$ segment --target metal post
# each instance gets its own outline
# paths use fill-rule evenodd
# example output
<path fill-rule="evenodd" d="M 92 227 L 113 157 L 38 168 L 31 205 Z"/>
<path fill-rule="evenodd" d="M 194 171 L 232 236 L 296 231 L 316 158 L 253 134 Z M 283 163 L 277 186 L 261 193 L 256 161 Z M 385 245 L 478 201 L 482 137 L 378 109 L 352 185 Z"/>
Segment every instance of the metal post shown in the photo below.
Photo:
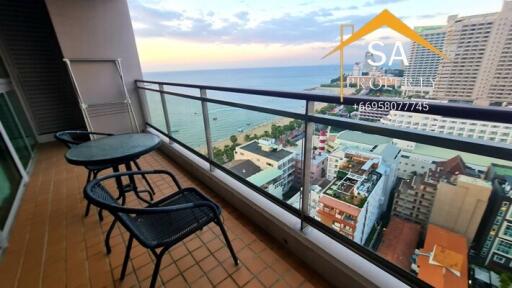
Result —
<path fill-rule="evenodd" d="M 204 125 L 206 141 L 207 149 L 207 155 L 209 160 L 213 162 L 213 150 L 211 138 L 211 132 L 209 120 L 209 116 L 207 102 L 203 100 L 201 102 L 202 106 L 202 110 Z M 204 99 L 207 98 L 207 94 L 206 89 L 200 89 L 200 97 Z M 210 171 L 213 172 L 213 167 L 210 162 Z"/>
<path fill-rule="evenodd" d="M 170 137 L 171 135 L 171 125 L 170 121 L 169 116 L 167 105 L 165 97 L 165 94 L 163 93 L 164 89 L 164 85 L 163 84 L 159 84 L 160 95 L 161 99 L 164 116 L 167 132 Z"/>
<path fill-rule="evenodd" d="M 116 67 L 119 73 L 120 78 L 123 89 L 123 91 L 125 95 L 125 100 L 128 106 L 130 117 L 130 121 L 134 121 L 132 123 L 132 127 L 135 126 L 136 132 L 141 132 L 139 128 L 139 127 L 135 113 L 133 109 L 132 103 L 126 87 L 126 84 L 124 79 L 124 75 L 122 70 L 121 59 L 119 58 L 115 60 Z"/>
<path fill-rule="evenodd" d="M 310 199 L 311 179 L 310 175 L 311 169 L 312 156 L 313 148 L 313 136 L 315 125 L 316 124 L 307 120 L 305 122 L 305 131 L 303 161 L 303 176 L 302 187 L 301 210 L 301 231 L 306 227 L 304 220 L 305 217 L 310 215 Z M 306 101 L 306 116 L 314 113 L 314 107 L 315 102 L 310 101 Z"/>
<path fill-rule="evenodd" d="M 71 63 L 70 60 L 65 58 L 63 60 L 66 64 L 67 69 L 70 75 L 72 84 L 79 101 L 79 104 L 83 114 L 86 124 L 87 127 L 89 131 L 94 131 L 92 126 L 92 122 L 91 122 L 87 112 L 87 104 L 85 104 L 84 99 L 83 99 L 79 89 L 78 86 L 77 82 L 71 67 Z M 93 134 L 92 138 L 94 139 L 96 138 Z"/>

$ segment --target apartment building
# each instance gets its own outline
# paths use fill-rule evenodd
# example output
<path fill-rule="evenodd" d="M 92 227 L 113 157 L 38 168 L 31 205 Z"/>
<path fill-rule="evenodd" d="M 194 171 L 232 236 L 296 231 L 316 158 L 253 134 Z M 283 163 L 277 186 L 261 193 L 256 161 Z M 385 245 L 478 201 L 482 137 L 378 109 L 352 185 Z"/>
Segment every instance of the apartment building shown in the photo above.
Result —
<path fill-rule="evenodd" d="M 509 72 L 512 67 L 512 57 L 509 52 L 512 47 L 512 1 L 505 0 L 501 12 L 460 17 L 453 15 L 448 17 L 443 51 L 447 56 L 448 60 L 442 60 L 439 66 L 437 80 L 433 90 L 432 97 L 438 99 L 465 101 L 472 102 L 483 105 L 487 105 L 491 102 L 510 102 L 512 98 L 512 77 Z"/>
<path fill-rule="evenodd" d="M 348 237 L 361 244 L 366 242 L 369 233 L 386 207 L 392 187 L 395 183 L 400 151 L 396 146 L 391 143 L 376 145 L 369 145 L 370 141 L 366 143 L 357 142 L 342 137 L 344 141 L 338 149 L 329 155 L 327 167 L 327 179 L 332 182 L 323 190 L 319 202 L 317 214 L 322 222 Z M 370 135 L 366 135 L 369 141 Z"/>
<path fill-rule="evenodd" d="M 404 75 L 401 86 L 404 96 L 428 96 L 432 94 L 433 89 L 437 76 L 438 69 L 441 58 L 427 49 L 415 42 L 411 42 L 409 52 L 407 57 L 409 65 L 404 67 Z M 415 27 L 415 31 L 439 50 L 443 51 L 446 32 L 446 27 L 439 25 L 437 26 L 425 26 Z"/>
<path fill-rule="evenodd" d="M 455 175 L 466 175 L 475 176 L 476 172 L 472 168 L 468 167 L 459 155 L 448 160 L 437 162 L 434 168 L 429 170 L 425 173 L 416 175 L 411 179 L 403 179 L 395 191 L 392 209 L 392 215 L 400 217 L 414 222 L 420 224 L 424 227 L 428 224 L 434 204 L 434 200 L 438 191 L 438 186 L 440 182 L 449 180 Z"/>
<path fill-rule="evenodd" d="M 493 270 L 500 271 L 509 271 L 512 264 L 512 211 L 511 207 L 512 203 L 512 167 L 508 166 L 493 164 L 489 168 L 486 179 L 492 182 L 492 193 L 489 199 L 489 203 L 475 238 L 473 249 L 475 255 L 480 258 L 481 264 Z"/>
<path fill-rule="evenodd" d="M 439 182 L 429 222 L 436 225 L 440 226 L 465 236 L 468 243 L 472 243 L 488 203 L 489 197 L 492 190 L 491 184 L 488 181 L 464 175 L 454 175 L 451 177 Z"/>
<path fill-rule="evenodd" d="M 495 142 L 512 144 L 512 125 L 492 122 L 453 118 L 409 112 L 397 111 L 391 111 L 388 115 L 379 121 L 384 124 L 402 128 L 408 128 L 415 129 L 468 138 L 486 140 Z"/>
<path fill-rule="evenodd" d="M 280 191 L 275 188 L 280 187 L 283 194 L 285 192 L 293 185 L 295 165 L 295 152 L 284 148 L 281 146 L 275 143 L 274 139 L 266 138 L 261 139 L 252 141 L 239 146 L 235 150 L 234 160 L 249 160 L 262 170 L 259 174 L 268 169 L 275 169 L 279 171 L 271 170 L 275 173 L 266 173 L 264 177 L 257 182 L 260 184 L 264 182 L 263 179 L 268 180 L 270 176 L 274 176 L 278 174 L 277 179 L 278 180 L 270 179 L 273 191 Z M 257 176 L 256 175 L 252 175 L 251 177 Z M 246 180 L 251 180 L 250 177 Z"/>

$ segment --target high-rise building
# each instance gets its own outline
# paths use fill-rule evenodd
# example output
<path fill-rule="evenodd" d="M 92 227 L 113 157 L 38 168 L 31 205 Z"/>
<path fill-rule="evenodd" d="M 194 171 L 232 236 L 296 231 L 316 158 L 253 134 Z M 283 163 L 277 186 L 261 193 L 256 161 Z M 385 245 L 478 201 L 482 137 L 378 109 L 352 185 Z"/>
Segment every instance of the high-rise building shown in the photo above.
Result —
<path fill-rule="evenodd" d="M 493 189 L 489 201 L 487 208 L 475 238 L 473 247 L 474 255 L 480 259 L 480 264 L 497 271 L 509 271 L 512 264 L 512 167 L 508 166 L 494 164 L 489 167 L 487 172 L 486 179 L 492 182 Z"/>
<path fill-rule="evenodd" d="M 328 160 L 327 179 L 331 181 L 322 192 L 319 201 L 317 216 L 321 222 L 331 227 L 340 233 L 361 244 L 367 241 L 371 230 L 387 206 L 389 195 L 397 176 L 400 150 L 393 143 L 375 145 L 380 139 L 376 136 L 375 141 L 371 141 L 374 136 L 358 132 L 344 131 L 338 149 L 329 155 Z M 360 135 L 359 140 L 351 136 Z M 367 137 L 365 142 L 361 137 Z"/>
<path fill-rule="evenodd" d="M 442 182 L 450 181 L 456 175 L 462 175 L 477 176 L 475 171 L 466 164 L 459 155 L 445 161 L 440 161 L 436 163 L 434 169 L 429 169 L 425 174 L 417 174 L 411 179 L 403 179 L 395 192 L 395 197 L 393 201 L 392 211 L 392 215 L 398 216 L 402 218 L 407 219 L 426 227 L 429 221 L 437 194 L 439 190 L 438 186 Z"/>
<path fill-rule="evenodd" d="M 461 175 L 454 175 L 449 179 L 439 182 L 429 222 L 436 225 L 440 226 L 465 236 L 468 243 L 472 242 L 488 203 L 492 188 L 490 182 L 478 178 Z"/>
<path fill-rule="evenodd" d="M 439 56 L 415 42 L 411 42 L 409 53 L 407 57 L 409 64 L 405 69 L 401 87 L 405 96 L 416 95 L 431 95 L 437 75 L 438 67 L 441 60 Z M 420 27 L 415 27 L 415 31 L 432 44 L 433 46 L 442 51 L 444 46 L 445 33 L 445 26 L 422 26 Z"/>
<path fill-rule="evenodd" d="M 492 102 L 510 102 L 512 98 L 512 76 L 509 72 L 512 68 L 512 56 L 510 52 L 512 45 L 512 1 L 504 0 L 501 12 L 460 17 L 456 15 L 449 16 L 447 25 L 443 51 L 449 59 L 443 60 L 439 63 L 438 76 L 432 94 L 432 98 L 474 102 L 478 104 L 486 105 Z"/>
<path fill-rule="evenodd" d="M 381 123 L 402 128 L 409 128 L 457 136 L 491 141 L 495 142 L 512 144 L 512 125 L 493 122 L 481 121 L 453 118 L 409 112 L 399 111 L 391 111 L 388 116 L 384 117 L 380 120 Z"/>

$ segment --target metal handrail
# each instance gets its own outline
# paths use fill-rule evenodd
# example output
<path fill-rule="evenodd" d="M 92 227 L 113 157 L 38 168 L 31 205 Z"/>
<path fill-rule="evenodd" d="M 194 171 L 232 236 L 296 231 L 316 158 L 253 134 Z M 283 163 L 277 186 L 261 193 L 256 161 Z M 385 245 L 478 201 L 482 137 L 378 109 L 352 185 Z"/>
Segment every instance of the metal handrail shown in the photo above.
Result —
<path fill-rule="evenodd" d="M 154 84 L 188 88 L 204 89 L 216 91 L 246 94 L 251 94 L 257 96 L 266 96 L 278 98 L 319 102 L 324 103 L 350 105 L 358 105 L 361 103 L 397 103 L 401 102 L 416 103 L 422 99 L 415 100 L 380 97 L 348 96 L 344 97 L 344 102 L 340 104 L 339 95 L 329 95 L 313 93 L 270 90 L 229 87 L 206 85 L 143 80 L 135 80 L 136 84 Z M 478 106 L 465 104 L 428 102 L 429 111 L 405 111 L 423 114 L 475 120 L 504 123 L 512 124 L 512 109 L 508 108 L 488 106 Z M 152 89 L 142 86 L 138 86 L 138 88 L 145 89 Z M 198 96 L 187 95 L 189 96 L 198 98 Z"/>
<path fill-rule="evenodd" d="M 408 100 L 392 98 L 377 98 L 354 96 L 344 97 L 344 103 L 339 103 L 339 97 L 312 93 L 294 92 L 226 87 L 156 81 L 136 80 L 137 88 L 143 91 L 149 91 L 159 93 L 166 123 L 167 133 L 152 125 L 149 120 L 150 115 L 146 115 L 146 122 L 149 127 L 166 136 L 172 141 L 209 163 L 211 169 L 215 168 L 220 170 L 279 206 L 301 219 L 301 230 L 308 225 L 333 238 L 343 245 L 409 285 L 419 287 L 431 287 L 426 283 L 420 280 L 409 273 L 391 264 L 363 246 L 356 243 L 339 235 L 333 230 L 319 223 L 309 215 L 308 202 L 310 191 L 310 184 L 307 177 L 311 168 L 311 161 L 306 160 L 311 158 L 312 148 L 313 127 L 315 123 L 338 127 L 348 130 L 352 130 L 431 145 L 480 155 L 512 161 L 512 145 L 447 135 L 413 129 L 401 128 L 375 123 L 338 117 L 321 116 L 314 114 L 313 107 L 314 102 L 349 105 L 357 105 L 361 103 L 413 102 L 417 104 L 418 100 Z M 301 195 L 303 200 L 298 210 L 273 196 L 219 164 L 215 162 L 211 154 L 212 145 L 207 103 L 222 105 L 301 120 L 306 124 L 302 170 L 303 174 Z M 172 122 L 169 117 L 165 101 L 166 95 L 198 101 L 202 104 L 202 110 L 208 155 L 201 154 L 172 136 L 170 129 Z M 426 111 L 406 111 L 416 113 L 474 120 L 512 124 L 512 109 L 497 107 L 483 107 L 459 104 L 429 102 L 430 109 Z M 207 98 L 207 90 L 264 96 L 305 101 L 304 111 L 295 112 L 226 100 Z M 200 95 L 192 95 L 164 90 L 165 86 L 171 86 L 198 89 Z M 158 84 L 158 89 L 146 87 L 143 84 Z"/>

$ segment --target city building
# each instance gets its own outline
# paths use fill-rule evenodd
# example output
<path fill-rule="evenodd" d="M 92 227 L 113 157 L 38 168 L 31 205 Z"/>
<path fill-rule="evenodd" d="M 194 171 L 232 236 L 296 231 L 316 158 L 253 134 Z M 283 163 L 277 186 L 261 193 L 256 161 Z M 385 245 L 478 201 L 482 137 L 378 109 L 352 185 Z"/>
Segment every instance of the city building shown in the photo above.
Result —
<path fill-rule="evenodd" d="M 408 128 L 468 138 L 492 141 L 495 142 L 512 144 L 512 125 L 501 123 L 444 117 L 441 116 L 399 111 L 391 111 L 388 115 L 379 121 L 384 124 L 402 128 Z"/>
<path fill-rule="evenodd" d="M 413 259 L 415 260 L 411 268 L 416 271 L 419 278 L 436 288 L 468 287 L 468 261 L 467 257 L 468 251 L 468 245 L 464 236 L 438 226 L 431 224 L 428 227 L 423 248 L 416 251 Z"/>
<path fill-rule="evenodd" d="M 438 190 L 439 183 L 450 180 L 456 175 L 465 175 L 476 176 L 475 170 L 467 166 L 459 155 L 445 161 L 440 161 L 436 163 L 433 169 L 429 169 L 426 173 L 420 174 L 416 174 L 410 179 L 402 179 L 395 192 L 392 209 L 392 214 L 419 224 L 425 228 L 429 221 Z"/>
<path fill-rule="evenodd" d="M 510 72 L 512 65 L 508 51 L 512 46 L 512 38 L 506 36 L 512 32 L 512 1 L 504 0 L 501 12 L 460 17 L 453 15 L 448 17 L 443 51 L 449 59 L 443 59 L 439 65 L 436 82 L 433 90 L 432 98 L 441 99 L 472 102 L 483 105 L 487 105 L 492 102 L 506 103 L 512 101 L 512 84 Z"/>
<path fill-rule="evenodd" d="M 392 216 L 386 229 L 384 230 L 382 239 L 377 251 L 377 253 L 388 260 L 406 271 L 409 271 L 412 263 L 412 257 L 418 244 L 421 230 L 421 225 L 393 216 Z"/>
<path fill-rule="evenodd" d="M 389 114 L 389 110 L 383 110 L 377 109 L 367 108 L 364 106 L 360 106 L 358 110 L 351 113 L 351 118 L 366 121 L 373 122 L 377 122 L 388 115 Z"/>
<path fill-rule="evenodd" d="M 316 184 L 325 179 L 327 171 L 328 154 L 324 152 L 325 153 L 318 152 L 314 152 L 312 157 L 311 164 L 310 175 L 311 179 L 311 183 Z M 296 153 L 295 166 L 295 179 L 294 177 L 296 187 L 300 187 L 302 182 L 303 176 L 303 160 L 300 153 Z"/>
<path fill-rule="evenodd" d="M 373 148 L 377 145 L 391 143 L 392 139 L 387 137 L 365 133 L 357 131 L 348 130 L 344 130 L 336 134 L 330 134 L 327 139 L 327 143 L 326 145 L 327 151 L 332 153 L 342 146 L 350 147 L 354 147 L 365 150 L 369 150 Z"/>
<path fill-rule="evenodd" d="M 407 56 L 409 66 L 405 66 L 404 75 L 401 86 L 404 96 L 427 96 L 432 94 L 433 87 L 437 77 L 438 66 L 441 60 L 439 56 L 415 42 L 411 42 L 409 52 Z M 441 51 L 443 51 L 444 41 L 446 32 L 445 30 L 445 26 L 422 26 L 418 27 L 415 27 L 415 31 L 435 47 Z"/>
<path fill-rule="evenodd" d="M 261 173 L 268 169 L 274 168 L 282 173 L 278 173 L 273 169 L 274 173 L 266 172 L 263 175 L 267 177 L 258 178 L 258 184 L 265 185 L 269 182 L 261 184 L 265 180 L 269 180 L 272 184 L 268 187 L 272 188 L 274 192 L 278 191 L 275 187 L 281 187 L 279 191 L 286 192 L 292 185 L 294 180 L 295 160 L 295 152 L 290 150 L 285 149 L 281 146 L 276 144 L 274 140 L 269 138 L 262 138 L 258 140 L 254 140 L 239 146 L 235 150 L 234 160 L 249 160 L 261 169 Z M 278 175 L 276 179 L 270 179 L 271 177 Z M 249 178 L 247 180 L 254 180 L 255 178 Z"/>
<path fill-rule="evenodd" d="M 492 193 L 489 199 L 489 204 L 482 220 L 472 248 L 476 257 L 480 259 L 480 264 L 497 271 L 509 271 L 512 264 L 512 211 L 511 207 L 512 203 L 512 166 L 508 166 L 493 164 L 489 168 L 486 179 L 492 182 Z"/>
<path fill-rule="evenodd" d="M 481 179 L 464 175 L 453 175 L 452 177 L 446 178 L 438 184 L 430 219 L 430 223 L 440 226 L 465 236 L 468 243 L 472 243 L 474 237 L 480 224 L 480 222 L 485 211 L 492 188 L 489 182 Z"/>
<path fill-rule="evenodd" d="M 225 164 L 224 166 L 239 176 L 244 178 L 245 179 L 246 179 L 257 173 L 261 171 L 261 168 L 255 164 L 250 160 L 242 159 L 238 159 L 240 160 L 234 160 Z"/>
<path fill-rule="evenodd" d="M 371 231 L 377 223 L 388 202 L 389 194 L 395 182 L 400 150 L 394 145 L 390 143 L 378 145 L 371 145 L 367 143 L 354 142 L 354 139 L 342 137 L 343 141 L 337 151 L 330 154 L 328 160 L 327 179 L 331 181 L 327 187 L 322 191 L 317 212 L 318 218 L 325 224 L 360 244 L 365 243 Z M 343 133 L 348 136 L 352 133 Z"/>
<path fill-rule="evenodd" d="M 355 62 L 352 68 L 352 70 L 351 75 L 354 76 L 361 76 L 362 74 L 362 67 L 360 62 Z"/>

